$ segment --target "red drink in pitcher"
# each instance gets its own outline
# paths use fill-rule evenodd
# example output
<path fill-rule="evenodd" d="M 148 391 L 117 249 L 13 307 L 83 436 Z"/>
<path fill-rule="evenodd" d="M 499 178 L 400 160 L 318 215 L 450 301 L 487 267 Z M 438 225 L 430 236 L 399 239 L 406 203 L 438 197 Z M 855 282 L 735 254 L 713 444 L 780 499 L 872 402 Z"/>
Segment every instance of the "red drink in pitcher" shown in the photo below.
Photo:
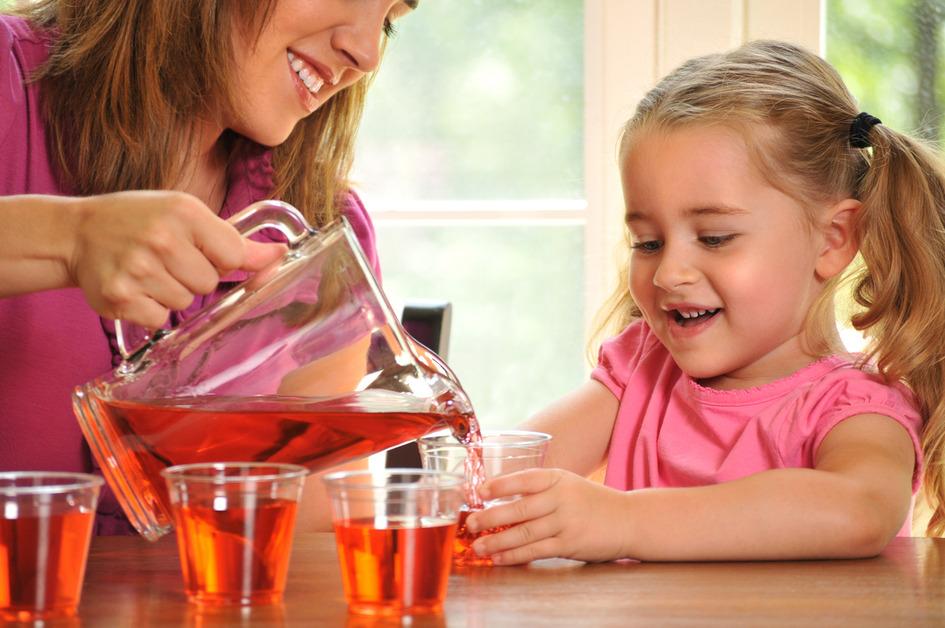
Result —
<path fill-rule="evenodd" d="M 181 505 L 175 511 L 175 522 L 178 532 L 178 544 L 186 594 L 194 601 L 207 604 L 265 604 L 279 601 L 285 587 L 297 505 L 294 500 L 254 498 L 254 507 L 248 508 L 220 502 L 210 506 Z"/>
<path fill-rule="evenodd" d="M 99 406 L 102 418 L 98 428 L 108 432 L 107 442 L 119 442 L 124 445 L 99 458 L 114 461 L 102 467 L 109 481 L 121 488 L 121 493 L 134 496 L 144 509 L 154 512 L 163 525 L 170 523 L 170 510 L 166 488 L 159 473 L 168 466 L 219 461 L 265 462 L 298 464 L 315 471 L 365 456 L 420 436 L 438 425 L 449 425 L 458 433 L 465 434 L 476 429 L 474 419 L 467 415 L 447 416 L 430 412 L 389 410 L 397 395 L 371 396 L 355 395 L 326 400 L 313 400 L 273 396 L 244 398 L 211 397 L 137 401 L 106 401 Z"/>
<path fill-rule="evenodd" d="M 446 594 L 453 541 L 457 523 L 450 521 L 412 527 L 399 527 L 395 521 L 388 521 L 389 528 L 377 528 L 374 519 L 337 521 L 334 525 L 344 587 L 350 607 L 354 612 L 368 614 L 391 614 L 436 612 L 441 609 Z"/>
<path fill-rule="evenodd" d="M 73 614 L 79 601 L 94 514 L 90 511 L 65 511 L 58 514 L 30 514 L 13 518 L 0 518 L 0 619 L 11 621 L 30 621 L 41 618 Z"/>

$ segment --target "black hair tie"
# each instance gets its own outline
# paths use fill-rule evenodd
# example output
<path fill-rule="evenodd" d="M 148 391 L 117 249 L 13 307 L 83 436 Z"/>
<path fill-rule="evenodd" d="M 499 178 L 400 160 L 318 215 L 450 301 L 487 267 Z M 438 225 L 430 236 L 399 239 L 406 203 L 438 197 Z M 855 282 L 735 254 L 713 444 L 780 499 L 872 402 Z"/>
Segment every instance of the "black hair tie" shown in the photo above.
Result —
<path fill-rule="evenodd" d="M 876 125 L 881 124 L 881 120 L 866 112 L 861 112 L 856 116 L 851 124 L 849 142 L 852 147 L 857 148 L 868 148 L 872 146 L 869 137 L 870 130 Z"/>

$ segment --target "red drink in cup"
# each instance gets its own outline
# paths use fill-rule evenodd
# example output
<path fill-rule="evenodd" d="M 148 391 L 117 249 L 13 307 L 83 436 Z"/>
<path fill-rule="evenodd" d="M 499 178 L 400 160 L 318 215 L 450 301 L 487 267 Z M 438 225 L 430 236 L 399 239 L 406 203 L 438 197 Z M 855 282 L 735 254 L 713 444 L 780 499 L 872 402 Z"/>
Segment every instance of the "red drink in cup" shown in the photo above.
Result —
<path fill-rule="evenodd" d="M 464 506 L 460 514 L 456 536 L 453 545 L 453 564 L 458 567 L 475 566 L 493 566 L 493 561 L 491 557 L 478 555 L 472 548 L 473 542 L 480 537 L 507 529 L 512 526 L 501 526 L 473 533 L 468 531 L 465 524 L 466 520 L 471 513 L 481 509 Z"/>
<path fill-rule="evenodd" d="M 285 587 L 298 500 L 306 470 L 296 465 L 257 463 L 214 463 L 175 466 L 164 471 L 175 521 L 185 592 L 191 601 L 204 605 L 248 604 L 268 604 L 280 602 Z"/>
<path fill-rule="evenodd" d="M 498 500 L 483 503 L 477 493 L 478 488 L 485 480 L 509 473 L 542 466 L 551 437 L 545 433 L 520 430 L 483 431 L 480 443 L 460 444 L 450 434 L 435 434 L 421 438 L 418 442 L 422 462 L 425 469 L 465 474 L 465 504 L 460 513 L 458 529 L 453 546 L 453 565 L 457 567 L 478 566 L 492 566 L 493 562 L 489 556 L 479 556 L 471 547 L 473 542 L 482 536 L 495 533 L 510 527 L 506 525 L 472 534 L 466 530 L 465 521 L 472 512 L 497 504 Z"/>
<path fill-rule="evenodd" d="M 339 554 L 345 589 L 359 612 L 370 614 L 389 614 L 392 608 L 400 612 L 407 608 L 412 613 L 435 612 L 440 609 L 445 598 L 450 567 L 452 544 L 456 529 L 455 521 L 422 527 L 398 527 L 376 528 L 372 519 L 353 520 L 335 523 L 336 542 Z M 419 556 L 421 564 L 429 566 L 422 569 L 409 569 L 413 551 Z"/>
<path fill-rule="evenodd" d="M 440 612 L 445 598 L 458 513 L 462 500 L 462 476 L 411 469 L 392 469 L 379 472 L 346 472 L 331 474 L 325 478 L 332 501 L 333 519 L 346 599 L 352 612 L 370 615 L 405 615 Z"/>
<path fill-rule="evenodd" d="M 74 615 L 79 602 L 99 488 L 104 480 L 94 475 L 74 473 L 40 472 L 0 472 L 0 620 L 27 622 Z"/>

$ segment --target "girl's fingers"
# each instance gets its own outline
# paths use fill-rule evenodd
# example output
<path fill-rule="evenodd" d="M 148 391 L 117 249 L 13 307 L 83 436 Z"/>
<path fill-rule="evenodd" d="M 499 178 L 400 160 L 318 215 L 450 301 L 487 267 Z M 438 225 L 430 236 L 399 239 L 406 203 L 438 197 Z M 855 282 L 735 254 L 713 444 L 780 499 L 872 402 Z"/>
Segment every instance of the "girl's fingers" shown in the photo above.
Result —
<path fill-rule="evenodd" d="M 471 532 L 493 529 L 502 526 L 507 526 L 546 517 L 556 510 L 556 503 L 552 496 L 543 493 L 541 494 L 524 496 L 507 503 L 490 506 L 483 510 L 472 513 L 466 521 L 467 529 Z"/>
<path fill-rule="evenodd" d="M 532 545 L 553 537 L 559 532 L 551 517 L 547 516 L 527 521 L 498 532 L 482 536 L 473 543 L 473 548 L 478 555 L 490 556 L 516 548 Z"/>
<path fill-rule="evenodd" d="M 495 565 L 512 565 L 525 564 L 535 560 L 560 556 L 561 552 L 557 539 L 552 537 L 526 546 L 516 548 L 490 556 Z"/>

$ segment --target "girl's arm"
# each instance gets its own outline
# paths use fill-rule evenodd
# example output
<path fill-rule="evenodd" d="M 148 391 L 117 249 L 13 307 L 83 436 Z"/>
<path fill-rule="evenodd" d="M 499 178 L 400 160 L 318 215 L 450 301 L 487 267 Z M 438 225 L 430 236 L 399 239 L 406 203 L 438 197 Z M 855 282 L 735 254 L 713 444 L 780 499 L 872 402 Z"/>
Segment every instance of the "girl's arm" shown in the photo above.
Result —
<path fill-rule="evenodd" d="M 607 451 L 618 408 L 618 400 L 609 390 L 597 381 L 591 380 L 534 416 L 519 427 L 525 429 L 544 432 L 552 435 L 544 465 L 567 470 L 585 477 L 598 469 L 606 459 Z"/>
<path fill-rule="evenodd" d="M 705 487 L 639 490 L 623 492 L 600 486 L 559 470 L 533 470 L 496 478 L 481 489 L 486 499 L 521 494 L 524 498 L 471 515 L 467 523 L 472 531 L 517 523 L 510 529 L 480 538 L 473 546 L 480 553 L 494 556 L 500 564 L 522 563 L 539 558 L 558 556 L 593 561 L 627 558 L 654 561 L 713 560 L 745 560 L 866 557 L 879 553 L 899 530 L 909 509 L 915 453 L 907 431 L 892 419 L 879 415 L 861 415 L 842 421 L 827 435 L 817 452 L 814 469 L 780 469 L 767 471 L 733 481 Z"/>
<path fill-rule="evenodd" d="M 282 245 L 257 243 L 241 238 L 236 229 L 218 217 L 196 197 L 181 192 L 141 191 L 77 198 L 38 195 L 0 196 L 0 284 L 0 298 L 64 287 L 81 287 L 90 305 L 100 314 L 152 328 L 162 325 L 170 309 L 186 309 L 195 294 L 207 294 L 216 288 L 220 275 L 233 269 L 260 270 L 284 252 Z"/>

